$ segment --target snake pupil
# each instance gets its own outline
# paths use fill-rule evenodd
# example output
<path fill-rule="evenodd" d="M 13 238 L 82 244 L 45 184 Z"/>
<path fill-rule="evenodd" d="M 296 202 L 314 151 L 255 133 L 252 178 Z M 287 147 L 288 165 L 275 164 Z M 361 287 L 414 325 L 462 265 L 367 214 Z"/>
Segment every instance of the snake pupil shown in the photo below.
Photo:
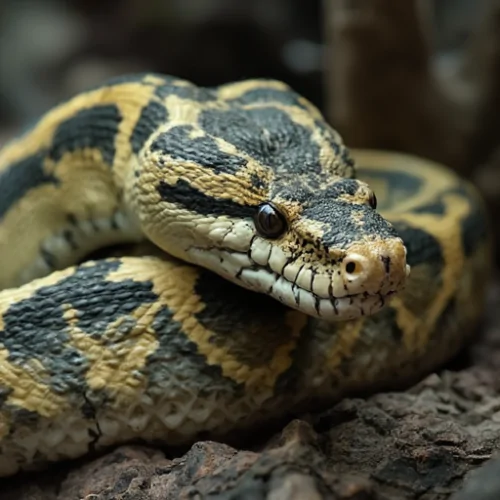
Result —
<path fill-rule="evenodd" d="M 370 196 L 368 201 L 370 206 L 372 209 L 376 209 L 377 207 L 377 199 L 375 193 L 372 192 Z"/>
<path fill-rule="evenodd" d="M 254 218 L 254 222 L 257 230 L 262 237 L 272 239 L 280 237 L 287 229 L 287 224 L 285 218 L 282 213 L 277 210 L 271 203 L 264 203 L 258 207 L 258 209 Z"/>
<path fill-rule="evenodd" d="M 354 273 L 356 269 L 356 264 L 353 262 L 348 262 L 346 265 L 346 272 L 350 274 Z"/>

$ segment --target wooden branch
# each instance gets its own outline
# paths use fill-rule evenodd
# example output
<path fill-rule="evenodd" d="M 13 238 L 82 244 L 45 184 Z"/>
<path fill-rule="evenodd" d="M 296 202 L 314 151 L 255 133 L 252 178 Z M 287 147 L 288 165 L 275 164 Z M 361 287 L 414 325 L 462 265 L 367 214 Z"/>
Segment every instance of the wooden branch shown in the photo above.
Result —
<path fill-rule="evenodd" d="M 476 165 L 488 162 L 494 155 L 497 159 L 500 146 L 500 0 L 491 0 L 483 16 L 482 22 L 474 36 L 466 53 L 464 64 L 467 72 L 465 76 L 474 82 L 476 98 L 472 120 L 472 131 L 467 160 L 470 165 Z"/>
<path fill-rule="evenodd" d="M 465 169 L 466 147 L 470 133 L 470 123 L 464 108 L 456 101 L 446 95 L 433 71 L 429 41 L 426 37 L 427 32 L 421 20 L 422 4 L 415 0 L 396 1 L 390 0 L 325 0 L 325 36 L 327 45 L 326 68 L 326 92 L 328 104 L 327 114 L 333 125 L 337 127 L 349 145 L 359 147 L 375 147 L 403 151 L 440 161 L 461 170 Z"/>

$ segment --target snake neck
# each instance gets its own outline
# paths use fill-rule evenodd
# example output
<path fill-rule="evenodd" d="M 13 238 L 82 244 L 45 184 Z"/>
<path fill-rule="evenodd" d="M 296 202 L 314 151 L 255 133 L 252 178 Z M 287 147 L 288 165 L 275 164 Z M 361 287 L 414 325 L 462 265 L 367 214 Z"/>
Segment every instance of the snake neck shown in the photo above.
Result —
<path fill-rule="evenodd" d="M 0 153 L 0 257 L 2 264 L 0 271 L 0 289 L 15 287 L 79 262 L 89 254 L 107 246 L 140 241 L 144 238 L 138 222 L 126 204 L 125 183 L 136 157 L 137 144 L 145 142 L 148 127 L 143 123 L 137 133 L 137 128 L 147 97 L 131 84 L 109 89 L 99 89 L 69 101 L 44 116 L 29 132 L 10 143 Z"/>

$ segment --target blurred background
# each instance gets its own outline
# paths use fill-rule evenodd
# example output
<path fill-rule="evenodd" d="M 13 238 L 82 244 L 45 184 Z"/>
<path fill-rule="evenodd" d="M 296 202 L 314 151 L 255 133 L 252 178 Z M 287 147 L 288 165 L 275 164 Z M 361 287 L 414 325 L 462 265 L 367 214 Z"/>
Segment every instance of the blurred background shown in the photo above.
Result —
<path fill-rule="evenodd" d="M 230 0 L 1 0 L 0 5 L 0 122 L 5 126 L 18 124 L 35 117 L 58 101 L 116 74 L 139 71 L 155 71 L 172 74 L 192 80 L 201 85 L 213 85 L 232 80 L 261 76 L 283 79 L 318 105 L 324 107 L 325 25 L 327 5 L 319 0 L 256 0 L 245 2 Z M 425 14 L 432 25 L 436 60 L 450 67 L 480 19 L 485 0 L 440 0 L 433 2 L 415 2 L 419 9 L 431 7 Z M 345 5 L 358 2 L 331 2 Z"/>
<path fill-rule="evenodd" d="M 189 79 L 200 85 L 214 85 L 228 81 L 254 77 L 270 77 L 284 80 L 320 107 L 349 145 L 395 149 L 417 154 L 445 163 L 471 178 L 482 190 L 493 212 L 500 213 L 500 114 L 495 111 L 500 108 L 500 1 L 496 0 L 324 0 L 105 0 L 0 0 L 0 144 L 19 128 L 60 101 L 117 74 L 145 71 L 161 72 Z"/>

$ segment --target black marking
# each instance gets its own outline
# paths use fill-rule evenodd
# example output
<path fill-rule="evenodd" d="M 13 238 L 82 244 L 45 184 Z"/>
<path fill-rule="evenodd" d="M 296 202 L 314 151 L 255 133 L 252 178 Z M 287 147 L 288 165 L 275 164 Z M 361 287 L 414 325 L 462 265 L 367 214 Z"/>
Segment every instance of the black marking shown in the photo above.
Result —
<path fill-rule="evenodd" d="M 172 186 L 161 180 L 157 189 L 163 201 L 169 202 L 197 213 L 210 216 L 216 216 L 225 215 L 230 217 L 247 218 L 252 218 L 258 206 L 244 205 L 228 199 L 216 198 L 205 194 L 195 188 L 183 179 L 179 179 L 176 184 Z"/>
<path fill-rule="evenodd" d="M 213 332 L 212 342 L 218 346 L 223 346 L 241 361 L 253 365 L 264 365 L 269 362 L 277 347 L 289 341 L 291 332 L 285 327 L 285 316 L 289 310 L 278 301 L 264 294 L 248 291 L 208 271 L 201 270 L 195 286 L 195 294 L 200 297 L 205 306 L 200 312 L 196 313 L 196 319 L 206 328 Z"/>
<path fill-rule="evenodd" d="M 7 169 L 0 173 L 0 220 L 4 217 L 9 210 L 31 190 L 47 184 L 51 184 L 56 186 L 60 183 L 57 178 L 51 175 L 45 174 L 44 167 L 45 152 L 40 152 L 10 165 Z"/>
<path fill-rule="evenodd" d="M 1 386 L 0 384 L 0 409 L 4 405 L 7 400 L 9 396 L 14 390 L 13 388 L 9 387 Z"/>
<path fill-rule="evenodd" d="M 152 390 L 160 390 L 167 383 L 171 383 L 172 378 L 178 378 L 179 374 L 177 362 L 183 359 L 183 372 L 181 376 L 185 378 L 184 386 L 194 384 L 202 397 L 204 393 L 209 393 L 223 380 L 231 385 L 231 392 L 243 392 L 244 387 L 224 378 L 220 366 L 208 364 L 204 356 L 198 353 L 198 346 L 187 338 L 183 330 L 183 325 L 173 318 L 174 313 L 165 306 L 157 314 L 153 320 L 152 329 L 156 332 L 159 346 L 147 359 L 144 371 Z M 205 385 L 203 380 L 206 376 Z"/>
<path fill-rule="evenodd" d="M 26 408 L 14 408 L 12 411 L 13 416 L 13 420 L 17 425 L 22 426 L 31 427 L 36 425 L 40 418 L 40 416 L 37 412 L 25 409 Z"/>
<path fill-rule="evenodd" d="M 381 260 L 383 263 L 386 274 L 389 274 L 390 270 L 391 262 L 391 258 L 388 256 L 381 256 Z"/>
<path fill-rule="evenodd" d="M 217 98 L 213 90 L 206 88 L 196 86 L 185 81 L 184 82 L 173 79 L 156 89 L 155 93 L 160 99 L 164 99 L 171 95 L 174 95 L 180 98 L 197 101 L 198 102 L 208 102 L 216 100 Z"/>
<path fill-rule="evenodd" d="M 155 101 L 150 101 L 142 110 L 139 118 L 135 126 L 130 139 L 133 153 L 137 154 L 140 152 L 145 143 L 158 128 L 162 124 L 168 120 L 168 113 L 164 105 Z"/>
<path fill-rule="evenodd" d="M 386 191 L 387 195 L 379 203 L 379 209 L 394 205 L 399 200 L 404 200 L 416 196 L 424 187 L 424 182 L 421 178 L 410 172 L 383 171 L 379 171 L 363 168 L 363 165 L 358 165 L 358 177 L 366 181 L 370 184 L 372 182 L 381 182 L 387 185 Z"/>
<path fill-rule="evenodd" d="M 195 163 L 211 169 L 217 174 L 224 173 L 229 173 L 234 174 L 247 165 L 247 160 L 236 155 L 232 155 L 222 152 L 213 137 L 206 136 L 191 138 L 189 133 L 196 129 L 191 126 L 185 125 L 174 127 L 158 136 L 153 142 L 151 146 L 151 150 L 167 155 L 176 160 L 180 160 Z"/>
<path fill-rule="evenodd" d="M 412 227 L 404 223 L 395 222 L 394 226 L 398 234 L 402 238 L 407 250 L 407 263 L 411 266 L 416 266 L 422 264 L 437 266 L 437 270 L 444 265 L 444 261 L 441 246 L 437 239 L 422 229 Z"/>
<path fill-rule="evenodd" d="M 314 307 L 316 312 L 319 317 L 320 315 L 320 299 L 318 296 L 314 295 Z"/>
<path fill-rule="evenodd" d="M 462 185 L 457 194 L 467 197 L 469 204 L 469 212 L 462 220 L 460 218 L 462 247 L 466 257 L 470 257 L 474 252 L 478 246 L 485 242 L 489 237 L 489 223 L 487 214 L 483 205 L 477 197 L 471 193 Z"/>
<path fill-rule="evenodd" d="M 89 399 L 85 393 L 82 394 L 84 402 L 80 409 L 82 414 L 86 419 L 94 421 L 96 429 L 88 428 L 88 433 L 91 440 L 88 446 L 90 452 L 94 452 L 97 444 L 102 434 L 101 428 L 99 423 L 96 417 L 96 411 L 94 406 Z"/>
<path fill-rule="evenodd" d="M 296 394 L 298 385 L 301 381 L 303 382 L 304 371 L 303 367 L 305 366 L 306 362 L 305 358 L 310 354 L 310 338 L 314 336 L 313 329 L 316 328 L 317 322 L 316 318 L 308 317 L 308 320 L 300 332 L 297 344 L 291 354 L 292 360 L 291 366 L 284 372 L 277 377 L 274 394 L 280 395 L 289 394 Z M 338 323 L 333 322 L 329 324 L 329 335 L 334 337 L 338 328 Z"/>
<path fill-rule="evenodd" d="M 211 109 L 203 111 L 200 115 L 200 125 L 210 135 L 221 138 L 230 143 L 265 165 L 269 166 L 275 170 L 294 174 L 307 173 L 321 173 L 320 152 L 319 146 L 312 140 L 310 130 L 292 121 L 286 112 L 272 107 L 265 107 L 253 109 L 240 109 L 236 108 L 228 110 Z"/>
<path fill-rule="evenodd" d="M 347 167 L 345 171 L 342 175 L 349 177 L 354 177 L 354 167 L 355 163 L 353 159 L 351 155 L 350 149 L 341 144 L 340 149 L 340 157 L 343 168 Z M 332 140 L 334 139 L 330 139 L 330 143 L 339 144 Z M 332 149 L 334 147 L 332 144 Z"/>
<path fill-rule="evenodd" d="M 12 304 L 3 315 L 4 329 L 0 331 L 0 342 L 9 352 L 9 361 L 15 364 L 22 365 L 33 359 L 39 360 L 48 372 L 52 389 L 63 394 L 82 394 L 86 389 L 85 374 L 89 366 L 88 361 L 82 353 L 71 345 L 67 322 L 64 317 L 65 305 L 70 304 L 77 312 L 77 327 L 83 332 L 96 339 L 103 335 L 110 324 L 120 318 L 129 318 L 128 332 L 134 327 L 135 319 L 129 315 L 140 305 L 152 303 L 159 299 L 152 291 L 152 283 L 129 280 L 118 282 L 107 281 L 106 276 L 120 267 L 119 260 L 103 260 L 91 265 L 82 266 L 72 275 L 51 286 L 45 286 L 35 291 L 31 297 Z"/>
<path fill-rule="evenodd" d="M 335 315 L 339 315 L 337 306 L 338 300 L 336 297 L 331 303 L 333 307 Z"/>
<path fill-rule="evenodd" d="M 355 204 L 338 200 L 333 200 L 319 192 L 310 205 L 305 207 L 302 214 L 303 218 L 321 222 L 324 226 L 324 232 L 322 242 L 326 249 L 343 249 L 360 240 L 374 238 L 387 239 L 397 237 L 397 231 L 383 217 L 368 206 Z"/>
<path fill-rule="evenodd" d="M 321 130 L 323 138 L 330 146 L 337 158 L 338 163 L 336 166 L 336 170 L 338 170 L 338 174 L 345 178 L 355 178 L 355 171 L 354 169 L 355 163 L 352 157 L 349 149 L 343 143 L 339 141 L 336 133 L 326 121 L 315 119 L 315 127 Z"/>
<path fill-rule="evenodd" d="M 252 252 L 253 245 L 255 241 L 258 236 L 255 233 L 251 238 L 247 252 L 247 254 L 246 252 L 248 258 L 253 261 L 252 254 L 251 256 Z"/>
<path fill-rule="evenodd" d="M 107 164 L 112 165 L 114 160 L 116 150 L 115 141 L 122 118 L 118 107 L 114 105 L 99 105 L 89 108 L 83 109 L 67 120 L 62 122 L 55 131 L 51 147 L 49 153 L 49 157 L 55 161 L 59 161 L 66 152 L 74 152 L 84 148 L 92 148 L 97 149 L 101 152 L 103 159 Z"/>
<path fill-rule="evenodd" d="M 356 195 L 360 186 L 359 181 L 352 179 L 341 179 L 331 184 L 324 186 L 330 179 L 317 175 L 310 174 L 305 181 L 299 176 L 286 177 L 286 182 L 274 182 L 273 195 L 278 196 L 286 200 L 296 201 L 305 207 L 310 207 L 315 205 L 318 199 L 322 199 L 330 203 L 340 198 L 352 197 Z M 335 210 L 332 204 L 330 209 L 333 220 Z"/>
<path fill-rule="evenodd" d="M 428 204 L 421 205 L 415 208 L 410 212 L 417 214 L 424 214 L 428 213 L 429 214 L 442 216 L 446 214 L 447 210 L 446 204 L 441 197 Z"/>
<path fill-rule="evenodd" d="M 292 90 L 286 89 L 281 90 L 273 88 L 260 87 L 249 90 L 237 98 L 227 100 L 227 101 L 243 105 L 266 102 L 269 103 L 277 103 L 288 106 L 294 106 L 299 107 L 309 112 L 309 109 L 303 104 L 301 96 Z"/>

